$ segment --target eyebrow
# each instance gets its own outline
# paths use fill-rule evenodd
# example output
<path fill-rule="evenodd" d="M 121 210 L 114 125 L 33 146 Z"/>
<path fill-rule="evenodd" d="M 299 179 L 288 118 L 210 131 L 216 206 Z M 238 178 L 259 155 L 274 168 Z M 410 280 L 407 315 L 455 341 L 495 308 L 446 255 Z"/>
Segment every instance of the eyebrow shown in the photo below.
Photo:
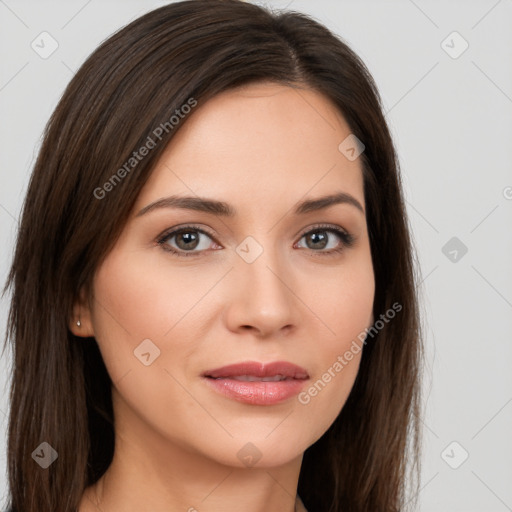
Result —
<path fill-rule="evenodd" d="M 226 202 L 194 196 L 180 196 L 175 195 L 162 198 L 145 206 L 137 213 L 136 218 L 153 211 L 162 208 L 175 208 L 198 211 L 204 212 L 231 218 L 236 216 L 237 212 L 235 208 Z M 344 192 L 324 196 L 314 199 L 305 200 L 295 205 L 294 214 L 299 215 L 321 210 L 337 204 L 346 204 L 354 206 L 365 216 L 365 211 L 362 205 L 356 198 L 349 194 Z"/>

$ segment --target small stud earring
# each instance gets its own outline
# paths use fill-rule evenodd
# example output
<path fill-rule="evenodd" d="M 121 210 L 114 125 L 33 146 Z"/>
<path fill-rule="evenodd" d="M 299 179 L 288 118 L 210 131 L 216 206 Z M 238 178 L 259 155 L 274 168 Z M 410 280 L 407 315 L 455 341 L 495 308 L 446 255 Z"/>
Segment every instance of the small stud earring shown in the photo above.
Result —
<path fill-rule="evenodd" d="M 79 319 L 76 323 L 79 328 L 81 325 L 81 323 Z"/>

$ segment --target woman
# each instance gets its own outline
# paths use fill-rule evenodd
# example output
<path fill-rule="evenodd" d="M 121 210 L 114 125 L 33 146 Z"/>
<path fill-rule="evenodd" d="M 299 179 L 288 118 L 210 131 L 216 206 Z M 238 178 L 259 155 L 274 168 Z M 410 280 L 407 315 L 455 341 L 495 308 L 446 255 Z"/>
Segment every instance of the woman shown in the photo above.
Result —
<path fill-rule="evenodd" d="M 62 512 L 187 510 L 192 511 L 399 511 L 414 502 L 414 493 L 406 494 L 409 470 L 418 469 L 420 434 L 418 421 L 421 342 L 413 257 L 397 161 L 374 82 L 361 60 L 338 38 L 314 20 L 297 13 L 276 14 L 238 0 L 194 0 L 171 4 L 146 14 L 109 38 L 89 57 L 71 81 L 51 119 L 29 184 L 14 259 L 6 287 L 13 291 L 8 330 L 14 361 L 8 440 L 9 485 L 12 511 Z"/>

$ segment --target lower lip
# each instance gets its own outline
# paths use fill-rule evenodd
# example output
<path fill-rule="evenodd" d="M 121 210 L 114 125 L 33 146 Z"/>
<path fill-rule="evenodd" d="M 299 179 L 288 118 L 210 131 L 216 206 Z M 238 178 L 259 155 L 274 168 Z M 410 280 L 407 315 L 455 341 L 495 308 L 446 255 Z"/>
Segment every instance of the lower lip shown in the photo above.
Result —
<path fill-rule="evenodd" d="M 206 377 L 205 379 L 213 389 L 229 398 L 242 402 L 254 405 L 273 405 L 284 401 L 300 393 L 307 379 L 293 379 L 281 381 L 243 381 L 227 378 L 223 378 L 215 379 Z"/>

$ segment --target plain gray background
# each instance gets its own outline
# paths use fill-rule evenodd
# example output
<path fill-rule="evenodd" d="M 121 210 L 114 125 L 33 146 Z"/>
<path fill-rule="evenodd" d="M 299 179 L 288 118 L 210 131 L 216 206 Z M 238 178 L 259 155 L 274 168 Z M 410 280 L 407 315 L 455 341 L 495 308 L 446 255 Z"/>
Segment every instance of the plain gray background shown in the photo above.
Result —
<path fill-rule="evenodd" d="M 277 0 L 257 3 L 309 13 L 344 39 L 364 59 L 380 90 L 400 158 L 410 222 L 420 261 L 427 358 L 425 377 L 425 427 L 422 487 L 420 494 L 422 512 L 512 512 L 512 346 L 512 29 L 512 0 L 450 1 L 402 0 L 389 1 Z M 42 131 L 63 90 L 79 66 L 101 41 L 132 19 L 167 2 L 149 1 L 94 0 L 40 1 L 0 0 L 1 73 L 0 78 L 0 234 L 1 238 L 0 279 L 4 284 L 12 254 L 17 221 Z M 0 366 L 0 499 L 7 493 L 4 469 L 9 357 L 3 356 Z M 59 43 L 56 51 L 44 60 L 30 45 L 45 30 Z M 4 331 L 8 306 L 8 296 L 0 302 L 0 328 Z"/>

